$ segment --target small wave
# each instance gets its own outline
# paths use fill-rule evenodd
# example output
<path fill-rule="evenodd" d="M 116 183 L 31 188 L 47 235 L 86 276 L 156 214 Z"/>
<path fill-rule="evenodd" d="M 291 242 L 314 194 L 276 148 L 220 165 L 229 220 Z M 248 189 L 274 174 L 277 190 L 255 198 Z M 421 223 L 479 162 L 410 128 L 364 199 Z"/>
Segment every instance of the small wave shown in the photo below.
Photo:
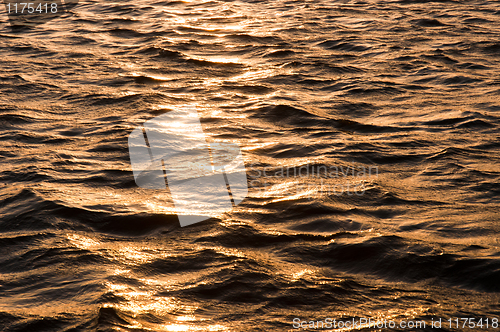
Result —
<path fill-rule="evenodd" d="M 443 23 L 436 19 L 423 18 L 423 19 L 414 20 L 413 23 L 418 26 L 425 27 L 442 27 L 447 25 Z"/>

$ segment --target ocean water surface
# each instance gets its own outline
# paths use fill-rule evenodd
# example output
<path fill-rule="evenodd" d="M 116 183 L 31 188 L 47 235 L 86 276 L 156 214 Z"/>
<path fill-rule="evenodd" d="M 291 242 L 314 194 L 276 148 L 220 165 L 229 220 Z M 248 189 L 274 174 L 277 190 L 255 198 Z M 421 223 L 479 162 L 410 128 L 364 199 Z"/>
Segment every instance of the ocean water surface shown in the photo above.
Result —
<path fill-rule="evenodd" d="M 275 0 L 107 1 L 83 0 L 59 17 L 27 29 L 11 27 L 4 7 L 0 17 L 0 331 L 294 331 L 293 319 L 310 320 L 366 318 L 395 321 L 500 318 L 500 5 L 498 1 L 357 0 Z M 187 105 L 196 107 L 209 140 L 237 143 L 241 147 L 248 174 L 249 191 L 245 201 L 219 217 L 181 228 L 167 191 L 138 188 L 131 169 L 127 139 L 132 131 L 147 120 Z M 442 331 L 470 330 L 465 328 L 442 327 Z M 390 330 L 365 327 L 345 330 Z M 477 331 L 499 331 L 490 325 Z"/>

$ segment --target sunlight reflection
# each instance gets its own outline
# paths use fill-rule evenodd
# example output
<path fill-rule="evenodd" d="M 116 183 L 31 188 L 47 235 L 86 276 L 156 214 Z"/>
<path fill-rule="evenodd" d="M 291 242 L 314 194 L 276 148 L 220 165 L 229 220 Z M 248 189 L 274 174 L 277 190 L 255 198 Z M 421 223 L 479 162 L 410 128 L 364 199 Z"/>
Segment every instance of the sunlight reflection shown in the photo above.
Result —
<path fill-rule="evenodd" d="M 192 315 L 186 315 L 184 316 L 180 316 L 176 318 L 176 320 L 181 321 L 194 321 L 196 320 L 194 316 Z"/>
<path fill-rule="evenodd" d="M 167 331 L 188 331 L 190 326 L 186 325 L 171 324 L 172 325 L 168 325 L 164 326 Z"/>
<path fill-rule="evenodd" d="M 166 291 L 169 287 L 159 280 L 147 279 L 149 280 L 141 279 L 143 285 L 139 286 L 126 283 L 105 282 L 104 286 L 112 293 L 123 300 L 118 303 L 109 304 L 104 307 L 120 311 L 124 313 L 123 317 L 127 322 L 127 328 L 139 329 L 147 331 L 228 331 L 228 328 L 219 324 L 209 325 L 210 321 L 204 318 L 197 317 L 193 314 L 198 308 L 197 306 L 184 304 L 178 298 L 158 295 L 159 289 Z M 144 315 L 155 317 L 156 322 L 140 319 Z M 119 270 L 114 274 L 122 274 L 123 270 Z M 126 277 L 130 277 L 131 272 L 129 270 Z"/>
<path fill-rule="evenodd" d="M 100 246 L 100 242 L 97 241 L 88 237 L 76 234 L 71 234 L 67 236 L 67 237 L 74 246 L 81 249 L 88 249 L 94 247 Z"/>
<path fill-rule="evenodd" d="M 303 277 L 304 275 L 308 274 L 312 274 L 314 271 L 310 269 L 305 269 L 303 270 L 292 274 L 292 279 L 293 281 L 297 281 Z"/>

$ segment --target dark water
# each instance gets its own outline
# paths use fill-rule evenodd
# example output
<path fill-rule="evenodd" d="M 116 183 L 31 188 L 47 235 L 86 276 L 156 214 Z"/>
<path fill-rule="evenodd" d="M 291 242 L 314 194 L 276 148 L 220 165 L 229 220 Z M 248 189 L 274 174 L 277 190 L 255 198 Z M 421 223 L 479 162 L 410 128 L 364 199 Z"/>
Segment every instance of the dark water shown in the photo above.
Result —
<path fill-rule="evenodd" d="M 500 317 L 500 262 L 500 3 L 496 1 L 196 1 L 112 1 L 82 1 L 67 14 L 30 30 L 12 31 L 2 10 L 0 34 L 0 320 L 1 331 L 290 331 L 294 317 L 309 320 L 367 317 L 396 320 Z M 249 195 L 233 212 L 181 229 L 165 192 L 138 188 L 133 179 L 126 140 L 132 129 L 155 116 L 188 104 L 198 108 L 206 134 L 212 139 L 238 143 L 243 150 L 250 183 Z M 303 170 L 300 174 L 280 174 L 281 169 Z M 373 173 L 358 173 L 363 167 Z M 312 173 L 323 167 L 330 171 Z"/>

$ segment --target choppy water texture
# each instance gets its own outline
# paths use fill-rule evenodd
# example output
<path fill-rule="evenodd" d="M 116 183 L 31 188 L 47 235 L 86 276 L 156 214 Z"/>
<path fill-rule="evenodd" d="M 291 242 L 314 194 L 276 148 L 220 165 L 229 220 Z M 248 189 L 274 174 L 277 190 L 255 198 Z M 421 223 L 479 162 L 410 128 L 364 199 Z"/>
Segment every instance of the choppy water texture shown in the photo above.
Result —
<path fill-rule="evenodd" d="M 29 30 L 11 31 L 5 11 L 1 14 L 0 43 L 0 323 L 3 331 L 288 331 L 295 317 L 310 319 L 366 317 L 399 320 L 462 317 L 499 317 L 500 265 L 499 230 L 500 180 L 500 3 L 493 1 L 196 1 L 139 1 L 101 2 L 84 0 L 69 13 Z M 184 105 L 196 105 L 206 133 L 213 140 L 236 142 L 241 146 L 252 183 L 248 197 L 234 211 L 192 226 L 181 229 L 166 193 L 136 187 L 128 158 L 127 136 L 144 121 Z M 284 167 L 299 169 L 307 170 L 322 167 L 378 167 L 378 175 L 267 176 Z M 339 194 L 328 189 L 362 184 L 364 195 Z"/>

